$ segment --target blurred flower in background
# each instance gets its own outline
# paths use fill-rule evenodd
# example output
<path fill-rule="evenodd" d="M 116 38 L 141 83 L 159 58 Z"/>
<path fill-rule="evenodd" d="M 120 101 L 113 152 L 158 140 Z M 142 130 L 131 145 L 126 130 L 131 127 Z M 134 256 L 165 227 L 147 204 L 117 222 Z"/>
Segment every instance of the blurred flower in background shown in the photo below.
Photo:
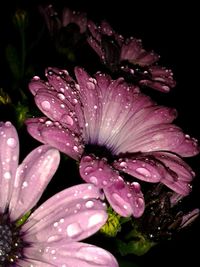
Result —
<path fill-rule="evenodd" d="M 114 31 L 110 25 L 104 20 L 98 27 L 93 21 L 88 21 L 88 28 L 91 33 L 87 40 L 89 44 L 95 51 L 99 56 L 104 64 L 113 72 L 122 75 L 132 82 L 142 87 L 144 86 L 152 88 L 162 92 L 169 92 L 171 88 L 175 87 L 176 83 L 173 78 L 173 74 L 171 70 L 164 67 L 159 66 L 157 63 L 160 57 L 153 51 L 148 52 L 143 48 L 141 40 L 132 37 L 128 38 L 125 38 Z"/>

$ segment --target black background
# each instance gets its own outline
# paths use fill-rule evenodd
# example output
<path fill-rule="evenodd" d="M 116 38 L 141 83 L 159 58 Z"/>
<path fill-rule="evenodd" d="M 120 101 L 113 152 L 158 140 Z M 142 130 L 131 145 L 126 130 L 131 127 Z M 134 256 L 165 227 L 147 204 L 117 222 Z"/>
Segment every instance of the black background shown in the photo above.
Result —
<path fill-rule="evenodd" d="M 185 132 L 200 140 L 200 126 L 199 79 L 200 73 L 199 64 L 199 29 L 198 8 L 194 1 L 176 3 L 173 1 L 111 1 L 107 0 L 89 1 L 77 1 L 51 1 L 62 7 L 62 4 L 74 9 L 87 12 L 89 17 L 94 20 L 106 19 L 113 27 L 118 32 L 124 35 L 137 37 L 142 39 L 145 48 L 152 49 L 162 56 L 160 61 L 163 65 L 172 69 L 178 85 L 168 94 L 154 94 L 160 104 L 164 104 L 175 107 L 178 111 L 179 116 L 176 123 L 183 128 Z M 200 237 L 200 223 L 198 219 L 191 228 L 180 234 L 173 240 L 160 245 L 154 248 L 144 256 L 139 258 L 134 258 L 134 261 L 140 266 L 169 266 L 173 266 L 177 263 L 185 262 L 183 266 L 198 266 L 200 249 L 199 245 Z M 37 6 L 42 1 L 32 1 L 14 1 L 8 6 L 1 7 L 0 29 L 1 43 L 5 41 L 9 33 L 6 29 L 9 24 L 10 16 L 17 6 L 21 6 L 26 8 L 36 10 Z M 192 196 L 192 206 L 200 208 L 200 159 L 198 155 L 197 157 L 187 160 L 191 165 L 197 174 L 194 184 Z M 133 260 L 129 257 L 130 262 Z"/>

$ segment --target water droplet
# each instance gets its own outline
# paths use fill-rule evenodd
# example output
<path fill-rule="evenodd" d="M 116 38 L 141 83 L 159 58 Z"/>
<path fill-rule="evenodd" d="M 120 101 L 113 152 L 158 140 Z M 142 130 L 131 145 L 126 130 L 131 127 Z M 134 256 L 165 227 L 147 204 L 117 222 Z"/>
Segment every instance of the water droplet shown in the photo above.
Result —
<path fill-rule="evenodd" d="M 142 208 L 144 206 L 144 202 L 143 198 L 140 197 L 136 199 L 136 207 L 138 208 Z"/>
<path fill-rule="evenodd" d="M 12 126 L 11 125 L 11 122 L 7 121 L 6 123 L 5 121 L 5 126 L 8 127 Z"/>
<path fill-rule="evenodd" d="M 24 188 L 28 186 L 28 182 L 26 181 L 24 181 L 22 185 L 22 188 Z"/>
<path fill-rule="evenodd" d="M 90 174 L 93 170 L 93 167 L 89 166 L 87 167 L 86 167 L 84 171 L 85 171 L 85 175 L 86 175 Z"/>
<path fill-rule="evenodd" d="M 146 177 L 151 177 L 151 173 L 145 168 L 140 167 L 136 169 L 136 172 Z"/>
<path fill-rule="evenodd" d="M 74 151 L 78 152 L 78 148 L 79 147 L 75 146 L 73 148 Z"/>
<path fill-rule="evenodd" d="M 46 101 L 46 100 L 41 103 L 42 108 L 46 111 L 49 111 L 51 107 L 51 103 L 50 105 L 49 101 Z"/>
<path fill-rule="evenodd" d="M 59 239 L 60 239 L 59 235 L 52 235 L 54 236 L 50 236 L 47 240 L 47 242 L 53 242 Z"/>
<path fill-rule="evenodd" d="M 72 126 L 74 122 L 72 118 L 68 115 L 66 115 L 62 117 L 62 121 L 66 122 L 68 125 Z"/>
<path fill-rule="evenodd" d="M 65 100 L 65 98 L 64 94 L 60 93 L 58 93 L 57 96 L 60 100 Z"/>
<path fill-rule="evenodd" d="M 52 225 L 55 227 L 59 226 L 58 225 L 58 222 L 56 222 Z"/>
<path fill-rule="evenodd" d="M 5 180 L 6 179 L 10 179 L 11 177 L 11 173 L 9 172 L 5 172 L 4 175 Z"/>
<path fill-rule="evenodd" d="M 74 237 L 80 235 L 83 231 L 80 225 L 81 224 L 74 222 L 76 223 L 71 223 L 73 224 L 68 225 L 67 230 L 66 228 L 67 234 L 68 236 L 73 238 Z"/>
<path fill-rule="evenodd" d="M 124 168 L 128 167 L 127 166 L 127 163 L 124 161 L 122 161 L 119 165 Z"/>
<path fill-rule="evenodd" d="M 102 182 L 105 187 L 107 185 L 107 181 L 105 180 Z"/>
<path fill-rule="evenodd" d="M 94 90 L 95 88 L 95 84 L 92 82 L 87 82 L 87 85 L 88 89 Z"/>
<path fill-rule="evenodd" d="M 87 208 L 92 208 L 94 206 L 94 202 L 90 200 L 91 201 L 87 201 L 85 205 L 86 207 Z"/>
<path fill-rule="evenodd" d="M 7 143 L 8 146 L 12 148 L 16 147 L 17 143 L 16 139 L 14 138 L 8 138 Z"/>
<path fill-rule="evenodd" d="M 98 180 L 95 176 L 91 176 L 90 179 L 91 183 L 95 184 L 96 186 L 98 182 Z"/>
<path fill-rule="evenodd" d="M 88 223 L 88 227 L 92 227 L 98 225 L 96 224 L 102 223 L 103 219 L 104 221 L 104 216 L 101 214 L 96 214 L 94 215 L 93 215 L 89 218 Z"/>

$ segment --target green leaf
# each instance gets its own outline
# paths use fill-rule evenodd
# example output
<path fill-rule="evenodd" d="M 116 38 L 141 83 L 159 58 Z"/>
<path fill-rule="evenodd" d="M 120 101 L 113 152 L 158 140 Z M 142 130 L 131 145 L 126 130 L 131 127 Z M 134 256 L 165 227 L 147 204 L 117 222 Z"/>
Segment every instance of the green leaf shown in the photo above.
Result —
<path fill-rule="evenodd" d="M 17 51 L 15 47 L 11 45 L 7 45 L 6 50 L 6 58 L 11 71 L 15 80 L 19 80 L 21 77 L 21 65 Z"/>

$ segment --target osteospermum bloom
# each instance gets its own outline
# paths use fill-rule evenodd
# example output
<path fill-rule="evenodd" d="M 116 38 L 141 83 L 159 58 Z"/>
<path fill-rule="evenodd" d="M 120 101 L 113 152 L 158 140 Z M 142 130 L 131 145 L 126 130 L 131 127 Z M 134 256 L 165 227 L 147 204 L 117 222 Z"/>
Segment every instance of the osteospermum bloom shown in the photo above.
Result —
<path fill-rule="evenodd" d="M 159 106 L 148 97 L 139 92 L 138 87 L 127 84 L 122 77 L 113 81 L 110 76 L 98 72 L 93 79 L 82 68 L 75 68 L 76 82 L 70 77 L 67 71 L 49 67 L 46 71 L 47 81 L 42 80 L 36 75 L 30 84 L 30 89 L 34 96 L 36 104 L 46 116 L 41 118 L 31 118 L 26 121 L 29 133 L 39 141 L 50 144 L 80 162 L 80 174 L 85 181 L 94 183 L 97 187 L 102 188 L 110 204 L 116 212 L 123 216 L 133 215 L 138 218 L 144 211 L 144 199 L 138 182 L 131 177 L 127 182 L 122 176 L 123 172 L 140 180 L 153 183 L 161 182 L 176 192 L 186 196 L 190 190 L 189 185 L 194 175 L 190 167 L 184 162 L 180 156 L 184 157 L 193 156 L 198 153 L 197 142 L 183 133 L 181 129 L 172 123 L 176 116 L 176 112 L 170 108 Z"/>
<path fill-rule="evenodd" d="M 53 5 L 47 5 L 45 6 L 40 6 L 40 11 L 44 18 L 48 29 L 51 35 L 53 35 L 59 31 L 63 28 L 68 26 L 71 24 L 77 25 L 81 34 L 85 32 L 87 28 L 87 17 L 85 13 L 82 13 L 77 11 L 73 11 L 70 9 L 66 7 L 63 9 L 61 13 L 57 12 L 54 8 Z"/>
<path fill-rule="evenodd" d="M 19 266 L 23 267 L 32 266 L 38 267 L 57 266 L 68 266 L 72 267 L 79 266 L 87 267 L 91 266 L 114 267 L 118 266 L 117 262 L 110 253 L 100 248 L 85 243 L 77 242 L 96 232 L 105 222 L 107 218 L 106 208 L 101 201 L 102 194 L 93 184 L 84 184 L 71 187 L 56 194 L 39 207 L 25 220 L 26 215 L 35 206 L 58 166 L 60 158 L 58 150 L 48 145 L 43 145 L 33 150 L 18 167 L 19 149 L 19 143 L 17 133 L 15 129 L 10 122 L 0 123 L 0 233 L 0 266 Z"/>
<path fill-rule="evenodd" d="M 148 52 L 143 48 L 141 40 L 132 37 L 126 39 L 121 35 L 115 32 L 107 22 L 103 21 L 100 26 L 97 27 L 92 21 L 88 21 L 88 28 L 91 34 L 88 38 L 88 43 L 95 51 L 99 56 L 104 64 L 109 67 L 111 71 L 120 73 L 121 74 L 130 80 L 135 82 L 141 86 L 147 86 L 162 92 L 168 92 L 174 87 L 176 83 L 173 78 L 173 74 L 171 70 L 161 66 L 157 65 L 158 59 L 159 61 L 159 56 L 153 51 Z"/>

